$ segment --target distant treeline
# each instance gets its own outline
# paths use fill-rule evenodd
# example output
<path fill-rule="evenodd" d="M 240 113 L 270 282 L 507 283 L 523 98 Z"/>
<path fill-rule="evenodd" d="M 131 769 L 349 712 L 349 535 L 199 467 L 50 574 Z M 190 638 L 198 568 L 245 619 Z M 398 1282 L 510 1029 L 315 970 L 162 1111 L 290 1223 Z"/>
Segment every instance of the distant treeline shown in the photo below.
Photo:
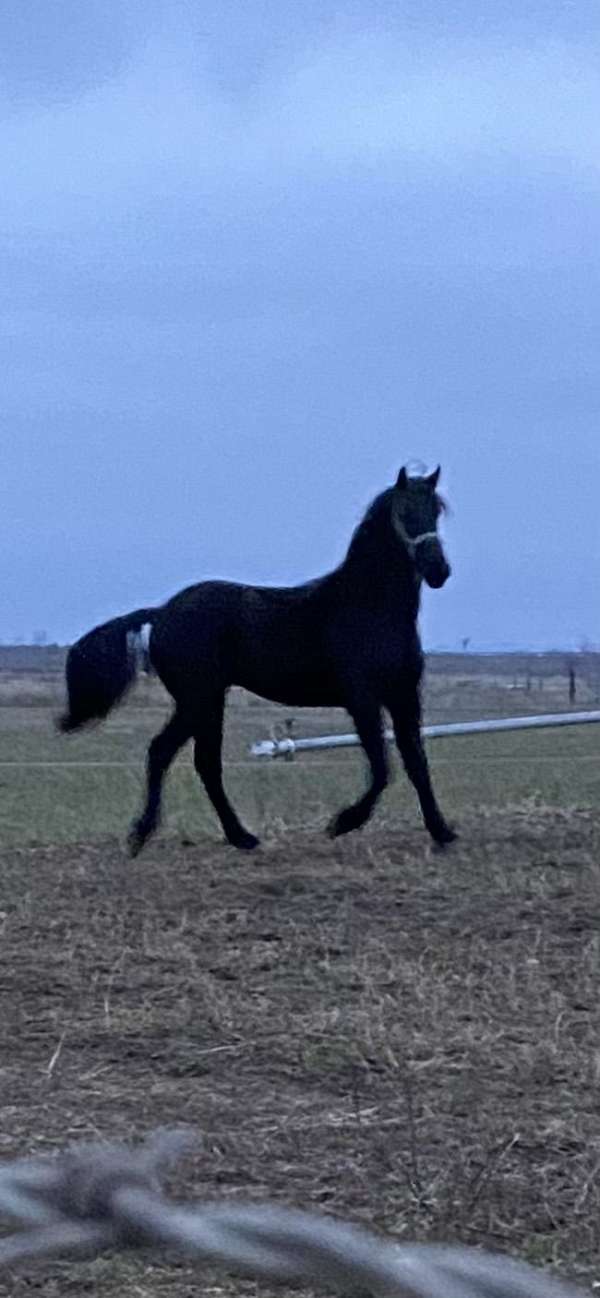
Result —
<path fill-rule="evenodd" d="M 427 654 L 427 670 L 429 674 L 452 675 L 473 677 L 478 675 L 494 677 L 546 679 L 567 674 L 571 667 L 578 674 L 587 672 L 592 664 L 600 664 L 600 652 L 589 651 L 581 652 L 571 652 L 564 650 L 541 652 L 518 651 L 514 652 L 485 653 L 467 652 L 463 653 L 431 652 Z"/>
<path fill-rule="evenodd" d="M 586 676 L 592 665 L 600 663 L 600 652 L 587 652 L 571 653 L 561 650 L 546 653 L 508 652 L 479 654 L 475 652 L 456 653 L 432 652 L 427 655 L 427 668 L 430 675 L 440 674 L 471 677 L 478 675 L 513 678 L 518 677 L 534 677 L 539 680 L 565 674 L 571 665 Z M 46 674 L 63 671 L 68 647 L 50 644 L 46 645 L 0 645 L 0 671 L 15 673 L 21 672 Z"/>
<path fill-rule="evenodd" d="M 63 672 L 68 648 L 69 647 L 51 644 L 41 646 L 35 645 L 14 645 L 6 646 L 0 645 L 0 671 L 36 673 L 46 674 L 53 672 Z"/>

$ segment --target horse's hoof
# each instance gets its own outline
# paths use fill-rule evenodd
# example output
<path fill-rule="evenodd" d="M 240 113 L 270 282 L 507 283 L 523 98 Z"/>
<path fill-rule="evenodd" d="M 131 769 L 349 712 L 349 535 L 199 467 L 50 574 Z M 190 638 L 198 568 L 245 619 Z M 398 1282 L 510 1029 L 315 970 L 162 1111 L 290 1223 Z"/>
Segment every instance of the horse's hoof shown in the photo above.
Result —
<path fill-rule="evenodd" d="M 233 846 L 242 851 L 254 851 L 260 844 L 260 840 L 254 835 L 247 831 L 242 831 L 244 832 L 233 840 L 229 840 Z"/>
<path fill-rule="evenodd" d="M 344 811 L 342 811 L 331 820 L 326 829 L 327 835 L 332 839 L 342 836 L 354 830 L 358 827 L 353 818 Z"/>
<path fill-rule="evenodd" d="M 444 851 L 450 845 L 458 839 L 458 834 L 451 827 L 446 825 L 440 832 L 439 829 L 433 837 L 433 843 L 435 851 Z"/>
<path fill-rule="evenodd" d="M 127 848 L 129 856 L 133 859 L 139 855 L 146 841 L 146 835 L 142 834 L 136 826 L 132 826 L 127 838 Z"/>

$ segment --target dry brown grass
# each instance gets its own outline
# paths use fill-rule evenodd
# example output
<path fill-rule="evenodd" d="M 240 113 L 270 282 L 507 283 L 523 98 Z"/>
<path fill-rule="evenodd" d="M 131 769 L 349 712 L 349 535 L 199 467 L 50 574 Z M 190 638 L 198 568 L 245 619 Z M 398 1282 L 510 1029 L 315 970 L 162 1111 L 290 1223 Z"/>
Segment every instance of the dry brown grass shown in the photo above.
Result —
<path fill-rule="evenodd" d="M 359 760 L 349 752 L 324 765 L 240 766 L 250 741 L 268 734 L 283 712 L 235 693 L 228 714 L 228 780 L 267 842 L 250 860 L 217 843 L 193 775 L 182 762 L 171 780 L 164 834 L 132 865 L 111 831 L 125 828 L 136 800 L 146 741 L 159 724 L 164 695 L 158 683 L 145 680 L 107 727 L 69 742 L 51 732 L 61 679 L 0 673 L 4 761 L 26 764 L 2 769 L 0 827 L 5 843 L 0 856 L 0 1073 L 3 1153 L 8 1156 L 98 1135 L 128 1139 L 162 1122 L 185 1121 L 204 1131 L 204 1149 L 177 1182 L 188 1195 L 270 1198 L 338 1213 L 408 1238 L 462 1240 L 508 1250 L 594 1282 L 600 1268 L 600 1027 L 597 992 L 600 969 L 600 851 L 596 736 L 585 734 L 505 739 L 491 751 L 486 741 L 432 755 L 443 803 L 459 822 L 461 841 L 447 856 L 433 854 L 403 780 L 397 782 L 368 831 L 331 845 L 320 832 L 331 809 L 360 786 Z M 170 1295 L 255 1293 L 255 1285 L 200 1273 L 188 1262 L 117 1257 L 89 1263 L 24 1267 L 0 1284 L 0 1295 Z M 560 676 L 516 691 L 491 678 L 434 672 L 427 683 L 427 717 L 434 721 L 567 707 Z M 298 733 L 349 728 L 344 714 L 316 710 L 298 715 Z M 115 772 L 84 769 L 97 758 L 133 764 Z M 26 763 L 40 760 L 73 762 L 41 773 Z"/>
<path fill-rule="evenodd" d="M 595 813 L 539 807 L 507 810 L 463 824 L 463 840 L 448 856 L 433 854 L 421 831 L 374 831 L 332 845 L 308 833 L 283 841 L 274 834 L 263 852 L 248 859 L 206 840 L 187 848 L 160 840 L 133 864 L 112 844 L 6 849 L 0 866 L 3 1154 L 60 1147 L 71 1137 L 130 1137 L 164 1121 L 189 1122 L 204 1131 L 204 1148 L 178 1183 L 186 1193 L 274 1200 L 322 1208 L 409 1238 L 477 1241 L 595 1280 L 600 1237 L 600 1136 L 598 1131 L 600 910 L 600 828 Z M 192 1263 L 112 1258 L 92 1263 L 29 1266 L 0 1285 L 0 1294 L 75 1294 L 190 1295 L 207 1287 Z M 253 1285 L 209 1276 L 209 1292 L 255 1291 Z"/>

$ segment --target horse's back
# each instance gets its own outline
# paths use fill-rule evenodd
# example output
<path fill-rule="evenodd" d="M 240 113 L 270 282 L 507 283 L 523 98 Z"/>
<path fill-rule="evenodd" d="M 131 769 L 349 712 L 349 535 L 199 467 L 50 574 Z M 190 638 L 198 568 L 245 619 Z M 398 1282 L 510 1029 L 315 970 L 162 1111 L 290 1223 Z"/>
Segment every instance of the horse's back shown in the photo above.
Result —
<path fill-rule="evenodd" d="M 155 619 L 150 646 L 151 661 L 173 696 L 206 701 L 234 684 L 266 698 L 292 706 L 344 706 L 348 693 L 355 692 L 359 681 L 383 698 L 401 688 L 414 688 L 420 676 L 421 654 L 417 628 L 407 609 L 365 600 L 359 603 L 334 575 L 294 587 L 269 587 L 214 580 L 187 587 L 165 604 Z"/>
<path fill-rule="evenodd" d="M 323 619 L 315 601 L 316 582 L 302 587 L 262 587 L 224 581 L 207 581 L 185 589 L 164 605 L 155 621 L 151 643 L 152 662 L 168 687 L 174 694 L 184 685 L 202 691 L 202 681 L 206 689 L 223 689 L 234 683 L 266 697 L 299 705 L 325 694 L 330 697 L 333 687 L 323 659 Z"/>

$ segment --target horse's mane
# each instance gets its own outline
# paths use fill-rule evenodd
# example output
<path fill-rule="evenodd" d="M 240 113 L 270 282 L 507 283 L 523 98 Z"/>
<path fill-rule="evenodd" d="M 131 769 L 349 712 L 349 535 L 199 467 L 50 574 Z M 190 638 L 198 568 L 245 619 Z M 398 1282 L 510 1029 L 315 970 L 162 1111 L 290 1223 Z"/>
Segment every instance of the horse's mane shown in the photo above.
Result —
<path fill-rule="evenodd" d="M 374 547 L 380 547 L 385 540 L 391 539 L 390 524 L 390 506 L 393 489 L 391 487 L 378 494 L 368 507 L 362 519 L 353 532 L 347 552 L 347 559 L 353 559 L 366 555 Z"/>

